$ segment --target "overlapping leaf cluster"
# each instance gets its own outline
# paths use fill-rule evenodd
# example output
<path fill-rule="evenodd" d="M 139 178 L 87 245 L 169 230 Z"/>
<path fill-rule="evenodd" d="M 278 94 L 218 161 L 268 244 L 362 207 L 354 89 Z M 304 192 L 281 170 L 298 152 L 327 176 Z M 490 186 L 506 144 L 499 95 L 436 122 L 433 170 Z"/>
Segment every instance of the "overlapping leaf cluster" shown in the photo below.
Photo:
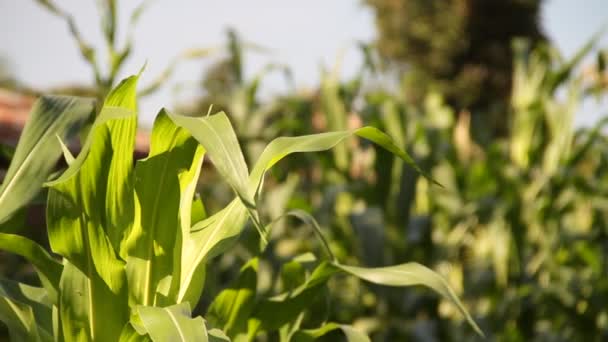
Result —
<path fill-rule="evenodd" d="M 2 220 L 6 219 L 40 190 L 61 152 L 69 167 L 44 185 L 48 188 L 47 213 L 48 236 L 52 252 L 61 257 L 61 262 L 31 240 L 15 234 L 0 233 L 0 247 L 24 257 L 34 265 L 43 287 L 36 287 L 1 278 L 0 315 L 14 340 L 43 341 L 160 341 L 251 340 L 261 333 L 278 332 L 283 340 L 309 340 L 339 329 L 351 340 L 367 340 L 367 336 L 351 327 L 325 322 L 317 329 L 301 328 L 302 316 L 330 278 L 337 273 L 346 273 L 374 283 L 392 286 L 426 285 L 452 301 L 478 331 L 477 327 L 445 280 L 426 267 L 413 263 L 381 268 L 365 268 L 342 265 L 327 248 L 329 260 L 293 260 L 285 270 L 286 292 L 275 297 L 256 293 L 258 259 L 254 258 L 243 267 L 235 286 L 221 292 L 211 305 L 205 318 L 192 316 L 191 308 L 198 303 L 204 288 L 205 274 L 215 271 L 206 267 L 212 258 L 230 249 L 249 221 L 259 230 L 262 252 L 266 246 L 270 224 L 263 223 L 257 207 L 265 172 L 288 154 L 327 150 L 354 134 L 377 143 L 416 168 L 412 160 L 383 133 L 371 127 L 306 136 L 276 139 L 267 146 L 250 173 L 228 117 L 222 113 L 204 117 L 189 117 L 160 111 L 154 124 L 148 158 L 133 163 L 133 149 L 137 123 L 136 87 L 138 76 L 132 76 L 120 83 L 106 98 L 78 155 L 74 158 L 62 142 L 73 133 L 72 127 L 91 114 L 93 103 L 87 100 L 48 97 L 39 102 L 25 131 L 0 195 L 16 199 L 2 206 Z M 197 184 L 205 154 L 233 190 L 235 197 L 225 208 L 208 217 L 192 209 Z M 325 241 L 313 218 L 302 211 L 291 213 L 313 223 L 321 239 Z"/>

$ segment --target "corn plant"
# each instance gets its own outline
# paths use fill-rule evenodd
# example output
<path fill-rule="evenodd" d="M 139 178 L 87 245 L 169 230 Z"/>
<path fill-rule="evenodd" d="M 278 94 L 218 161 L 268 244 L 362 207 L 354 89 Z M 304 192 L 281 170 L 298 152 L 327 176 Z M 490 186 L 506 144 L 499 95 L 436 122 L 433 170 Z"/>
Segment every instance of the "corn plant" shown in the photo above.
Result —
<path fill-rule="evenodd" d="M 427 178 L 419 177 L 405 162 L 375 146 L 360 146 L 373 150 L 374 161 L 363 174 L 375 176 L 367 179 L 350 179 L 337 162 L 321 164 L 323 176 L 307 190 L 323 194 L 323 202 L 313 204 L 313 210 L 323 224 L 332 228 L 334 249 L 337 255 L 346 250 L 358 256 L 362 264 L 370 266 L 412 259 L 436 266 L 471 305 L 483 328 L 497 339 L 514 340 L 549 339 L 584 340 L 605 338 L 608 325 L 606 309 L 601 305 L 608 293 L 602 272 L 606 273 L 606 155 L 605 118 L 590 129 L 575 129 L 573 119 L 580 103 L 590 96 L 605 96 L 605 52 L 599 52 L 596 69 L 579 71 L 581 62 L 594 46 L 596 35 L 571 58 L 562 58 L 550 47 L 535 52 L 518 45 L 510 114 L 512 121 L 511 133 L 480 146 L 474 137 L 484 136 L 485 123 L 479 121 L 479 113 L 464 111 L 457 113 L 443 102 L 441 95 L 430 93 L 420 108 L 409 105 L 402 90 L 396 94 L 376 88 L 364 93 L 357 102 L 363 106 L 354 106 L 348 91 L 348 82 L 324 88 L 326 115 L 354 111 L 366 122 L 372 122 L 392 136 L 396 145 L 412 152 L 418 162 L 444 184 L 445 188 L 430 186 Z M 456 325 L 443 324 L 439 317 L 459 315 L 445 304 L 416 293 L 403 299 L 403 294 L 364 286 L 347 279 L 336 287 L 333 319 L 366 321 L 373 338 L 389 340 L 404 336 L 421 337 L 430 335 L 447 340 L 468 340 L 476 338 Z M 355 296 L 343 295 L 345 286 L 362 295 Z M 352 165 L 353 150 L 349 149 L 345 159 Z M 328 100 L 341 102 L 330 106 Z M 336 172 L 344 176 L 330 178 Z"/>
<path fill-rule="evenodd" d="M 531 51 L 519 46 L 516 55 L 511 109 L 512 127 L 510 134 L 482 147 L 470 136 L 476 134 L 470 113 L 463 111 L 457 121 L 431 122 L 432 117 L 444 116 L 451 119 L 454 115 L 448 108 L 448 115 L 441 115 L 446 106 L 425 106 L 422 119 L 395 96 L 381 98 L 375 109 L 384 128 L 399 140 L 405 140 L 418 158 L 450 191 L 428 186 L 427 179 L 419 178 L 411 201 L 407 251 L 410 259 L 418 256 L 425 264 L 437 262 L 455 288 L 462 289 L 464 298 L 469 297 L 482 326 L 493 338 L 518 341 L 536 339 L 575 340 L 603 339 L 607 334 L 606 311 L 601 304 L 608 293 L 602 272 L 606 271 L 605 162 L 607 145 L 602 130 L 606 123 L 604 118 L 591 129 L 575 129 L 573 121 L 577 108 L 588 94 L 584 84 L 585 73 L 578 72 L 577 66 L 593 45 L 596 36 L 571 59 L 563 59 L 550 49 Z M 454 340 L 471 339 L 467 334 L 454 327 L 446 329 Z M 402 139 L 390 127 L 404 127 Z M 600 96 L 600 85 L 596 84 L 592 95 Z M 397 121 L 414 123 L 409 125 L 394 125 Z M 450 310 L 440 307 L 443 315 L 449 315 Z M 406 194 L 411 188 L 403 187 L 399 191 Z M 593 76 L 600 82 L 603 75 Z M 601 70 L 601 56 L 597 70 Z"/>
<path fill-rule="evenodd" d="M 266 247 L 271 223 L 262 223 L 257 207 L 262 191 L 265 172 L 290 153 L 328 150 L 350 136 L 359 136 L 382 146 L 416 168 L 409 156 L 397 147 L 387 135 L 372 127 L 305 136 L 279 138 L 269 143 L 250 173 L 227 115 L 221 113 L 204 117 L 189 117 L 161 110 L 154 123 L 149 156 L 133 164 L 133 148 L 137 122 L 136 86 L 139 75 L 125 79 L 108 94 L 78 156 L 74 157 L 61 141 L 64 136 L 57 134 L 40 149 L 25 148 L 40 136 L 24 133 L 17 150 L 26 155 L 26 160 L 38 161 L 46 152 L 55 156 L 62 151 L 69 168 L 47 181 L 47 231 L 52 254 L 24 236 L 0 232 L 0 248 L 22 256 L 33 264 L 42 286 L 24 284 L 0 278 L 0 318 L 7 326 L 14 341 L 161 341 L 254 340 L 258 335 L 278 331 L 283 340 L 310 340 L 338 329 L 350 340 L 368 340 L 365 335 L 351 327 L 323 321 L 318 329 L 301 328 L 302 316 L 323 284 L 335 274 L 344 273 L 375 283 L 392 286 L 425 285 L 454 303 L 477 332 L 481 333 L 447 283 L 430 269 L 414 262 L 375 269 L 343 265 L 326 246 L 327 259 L 319 260 L 310 257 L 293 260 L 286 268 L 283 293 L 274 297 L 256 293 L 257 257 L 243 267 L 235 286 L 222 291 L 213 302 L 205 317 L 192 317 L 191 308 L 197 304 L 204 288 L 205 274 L 214 270 L 206 267 L 212 258 L 228 251 L 250 221 L 260 234 L 260 252 Z M 236 197 L 225 208 L 208 217 L 192 210 L 196 186 L 205 154 L 232 189 Z M 26 203 L 30 190 L 45 173 L 26 173 L 7 178 L 2 193 Z M 312 218 L 304 212 L 290 213 L 309 222 L 327 247 L 322 231 Z M 81 113 L 90 113 L 91 103 L 64 99 Z M 10 187 L 15 177 L 28 184 L 28 188 Z M 44 129 L 43 137 L 54 136 L 52 126 Z M 21 157 L 13 161 L 26 170 Z M 66 105 L 48 110 L 66 111 Z M 307 272 L 304 264 L 311 265 L 313 272 Z M 47 100 L 43 99 L 34 112 Z"/>

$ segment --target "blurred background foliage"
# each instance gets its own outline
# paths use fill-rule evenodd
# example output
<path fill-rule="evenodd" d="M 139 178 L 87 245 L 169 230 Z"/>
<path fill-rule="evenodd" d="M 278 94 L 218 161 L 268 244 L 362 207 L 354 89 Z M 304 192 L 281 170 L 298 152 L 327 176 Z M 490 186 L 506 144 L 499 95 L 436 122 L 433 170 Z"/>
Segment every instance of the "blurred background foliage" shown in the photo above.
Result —
<path fill-rule="evenodd" d="M 483 115 L 482 123 L 495 134 L 504 134 L 508 128 L 505 112 L 511 89 L 512 61 L 513 56 L 510 44 L 514 38 L 524 38 L 533 45 L 546 40 L 540 22 L 541 0 L 511 0 L 495 1 L 473 0 L 405 0 L 367 0 L 368 5 L 374 9 L 378 33 L 377 46 L 380 54 L 392 62 L 392 67 L 403 73 L 407 87 L 408 100 L 419 104 L 429 91 L 437 91 L 444 95 L 446 101 L 453 109 L 468 108 L 476 115 Z"/>
<path fill-rule="evenodd" d="M 282 162 L 264 180 L 268 191 L 261 203 L 267 220 L 276 219 L 287 209 L 303 209 L 316 216 L 329 238 L 331 248 L 340 261 L 374 267 L 416 260 L 440 272 L 456 290 L 491 341 L 601 341 L 608 339 L 608 176 L 608 144 L 605 118 L 588 128 L 575 128 L 573 120 L 584 101 L 605 98 L 608 85 L 607 52 L 596 44 L 599 34 L 589 39 L 574 56 L 561 56 L 546 38 L 539 21 L 542 10 L 541 0 L 484 1 L 480 0 L 366 0 L 366 4 L 375 10 L 379 36 L 376 41 L 360 45 L 366 61 L 355 78 L 342 80 L 339 63 L 322 71 L 321 83 L 309 91 L 296 89 L 288 67 L 270 63 L 250 79 L 243 76 L 243 50 L 262 48 L 246 42 L 234 31 L 227 31 L 225 46 L 182 52 L 161 76 L 142 93 L 155 91 L 182 59 L 207 57 L 215 60 L 195 86 L 197 99 L 177 105 L 179 112 L 200 115 L 209 111 L 225 110 L 230 116 L 248 161 L 255 160 L 269 140 L 280 135 L 299 135 L 322 131 L 352 129 L 369 124 L 385 130 L 443 186 L 432 185 L 401 161 L 363 141 L 349 140 L 331 152 L 293 156 Z M 404 291 L 365 285 L 353 278 L 332 279 L 325 294 L 303 320 L 310 328 L 323 319 L 352 323 L 378 341 L 458 341 L 479 339 L 450 304 L 422 288 Z M 260 261 L 260 289 L 270 292 L 289 287 L 280 281 L 294 256 L 319 247 L 310 228 L 288 217 L 274 225 L 271 242 Z M 258 235 L 250 228 L 233 252 L 215 260 L 215 272 L 208 272 L 205 295 L 197 310 L 204 313 L 211 298 L 234 279 L 245 262 L 257 254 Z M 104 94 L 114 81 L 115 72 L 129 55 L 130 39 L 123 49 L 114 47 L 114 29 L 105 26 L 110 58 L 109 73 L 104 74 L 76 34 L 82 55 L 91 62 L 96 81 L 91 94 Z M 206 168 L 201 179 L 199 209 L 213 212 L 231 200 L 227 186 L 220 183 L 212 168 Z M 284 75 L 288 92 L 266 98 L 259 94 L 260 82 L 272 71 Z M 3 87 L 17 84 L 4 65 L 0 62 L 0 79 Z M 114 13 L 108 0 L 103 22 L 111 26 Z M 69 16 L 47 1 L 40 2 L 69 21 Z"/>

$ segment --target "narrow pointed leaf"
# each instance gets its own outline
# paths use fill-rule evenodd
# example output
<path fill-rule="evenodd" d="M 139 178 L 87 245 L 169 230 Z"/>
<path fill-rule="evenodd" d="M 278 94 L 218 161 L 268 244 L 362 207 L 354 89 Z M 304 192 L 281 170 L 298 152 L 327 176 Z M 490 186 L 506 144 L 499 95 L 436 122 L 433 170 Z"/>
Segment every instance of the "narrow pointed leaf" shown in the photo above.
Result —
<path fill-rule="evenodd" d="M 410 156 L 396 145 L 390 137 L 374 127 L 365 127 L 352 131 L 346 131 L 332 132 L 310 135 L 295 137 L 281 137 L 274 140 L 268 145 L 259 158 L 254 167 L 249 178 L 249 185 L 250 189 L 258 190 L 263 178 L 264 173 L 274 165 L 288 155 L 293 153 L 325 151 L 332 148 L 345 139 L 354 135 L 367 139 L 375 143 L 401 158 L 405 162 L 430 180 L 433 180 L 418 167 Z"/>
<path fill-rule="evenodd" d="M 75 158 L 69 150 L 69 149 L 66 145 L 58 135 L 56 135 L 58 141 L 60 145 L 64 159 L 66 163 L 68 166 L 72 164 L 74 162 Z"/>
<path fill-rule="evenodd" d="M 49 191 L 47 206 L 47 227 L 52 250 L 64 257 L 64 269 L 60 283 L 59 317 L 63 336 L 66 340 L 73 339 L 99 340 L 106 341 L 117 340 L 129 316 L 126 287 L 125 264 L 118 254 L 122 238 L 130 229 L 133 220 L 132 157 L 137 120 L 135 108 L 135 92 L 137 77 L 133 76 L 123 81 L 111 92 L 92 127 L 81 152 L 65 172 L 56 180 L 48 183 Z"/>
<path fill-rule="evenodd" d="M 0 189 L 0 223 L 5 222 L 19 209 L 26 205 L 39 193 L 42 185 L 47 179 L 55 167 L 62 152 L 57 136 L 66 141 L 75 136 L 81 127 L 91 115 L 94 109 L 93 100 L 81 98 L 57 96 L 45 96 L 36 101 L 30 113 L 29 120 L 25 126 L 3 183 Z"/>
<path fill-rule="evenodd" d="M 392 266 L 376 268 L 365 268 L 345 265 L 334 263 L 335 266 L 345 272 L 367 281 L 377 284 L 389 286 L 403 286 L 422 285 L 430 288 L 437 292 L 454 304 L 478 334 L 484 336 L 482 332 L 446 281 L 437 273 L 426 267 L 417 263 L 409 263 Z"/>
<path fill-rule="evenodd" d="M 131 172 L 134 141 L 137 120 L 134 103 L 135 89 L 138 78 L 134 76 L 125 80 L 111 92 L 93 126 L 80 154 L 59 179 L 49 183 L 50 187 L 47 206 L 47 219 L 50 245 L 54 252 L 67 258 L 87 275 L 97 272 L 113 291 L 118 293 L 124 282 L 124 263 L 118 259 L 117 252 L 124 233 L 130 226 L 133 219 L 132 178 Z M 94 265 L 92 269 L 89 260 Z"/>
<path fill-rule="evenodd" d="M 254 202 L 247 190 L 248 167 L 246 163 L 235 133 L 229 120 L 225 113 L 221 112 L 214 115 L 203 117 L 192 117 L 175 114 L 169 114 L 172 120 L 178 125 L 189 131 L 192 135 L 204 147 L 215 167 L 237 194 L 247 201 Z"/>

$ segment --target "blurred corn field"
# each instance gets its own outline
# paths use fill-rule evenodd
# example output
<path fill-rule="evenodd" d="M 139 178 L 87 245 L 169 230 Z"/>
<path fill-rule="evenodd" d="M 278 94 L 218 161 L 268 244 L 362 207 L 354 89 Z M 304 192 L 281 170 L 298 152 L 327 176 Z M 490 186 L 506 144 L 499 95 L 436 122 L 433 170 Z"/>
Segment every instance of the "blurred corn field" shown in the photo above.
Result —
<path fill-rule="evenodd" d="M 440 93 L 428 92 L 420 104 L 409 103 L 407 84 L 387 81 L 373 47 L 361 46 L 366 62 L 354 78 L 344 81 L 337 66 L 324 71 L 319 86 L 313 91 L 300 91 L 292 86 L 287 94 L 261 99 L 258 86 L 269 72 L 281 72 L 291 86 L 289 68 L 272 63 L 250 80 L 242 77 L 243 49 L 250 48 L 232 31 L 225 47 L 189 51 L 176 57 L 176 63 L 182 59 L 222 56 L 200 81 L 200 100 L 181 104 L 177 110 L 183 113 L 207 113 L 211 104 L 229 114 L 248 161 L 256 160 L 266 142 L 278 136 L 292 136 L 327 131 L 356 129 L 365 125 L 376 126 L 391 135 L 441 187 L 429 181 L 396 157 L 364 141 L 351 140 L 328 153 L 298 155 L 281 162 L 264 180 L 267 191 L 261 201 L 260 213 L 267 219 L 274 219 L 287 209 L 303 209 L 313 214 L 327 231 L 331 249 L 339 260 L 374 267 L 414 260 L 441 272 L 461 298 L 490 341 L 608 341 L 608 137 L 605 133 L 606 118 L 589 127 L 576 127 L 573 122 L 583 102 L 605 98 L 608 89 L 607 52 L 596 47 L 596 35 L 573 56 L 563 57 L 548 43 L 533 48 L 525 41 L 514 41 L 511 98 L 504 114 L 508 119 L 507 134 L 489 138 L 475 112 L 451 108 Z M 457 341 L 482 339 L 469 328 L 454 307 L 425 290 L 399 291 L 362 284 L 358 279 L 337 277 L 328 284 L 331 300 L 315 302 L 319 312 L 328 313 L 323 319 L 351 323 L 377 340 Z M 318 246 L 310 228 L 288 218 L 275 225 L 269 245 L 259 266 L 259 288 L 270 289 L 280 275 L 283 262 Z M 217 271 L 207 275 L 207 290 L 196 310 L 204 311 L 214 295 L 239 273 L 239 268 L 252 257 L 259 241 L 254 229 L 249 229 L 235 250 L 213 261 Z M 92 63 L 97 82 L 90 93 L 103 97 L 111 87 L 122 62 L 129 56 L 130 42 L 122 50 L 114 46 L 114 31 L 106 32 L 113 67 L 105 77 L 98 69 L 85 43 L 79 41 L 82 55 Z M 210 213 L 224 206 L 229 200 L 225 186 L 214 184 L 218 175 L 211 171 L 204 173 L 200 192 Z M 162 74 L 159 80 L 145 89 L 144 94 L 159 88 L 166 76 Z M 313 310 L 306 318 L 312 322 L 319 319 Z M 70 18 L 56 8 L 56 14 Z"/>

